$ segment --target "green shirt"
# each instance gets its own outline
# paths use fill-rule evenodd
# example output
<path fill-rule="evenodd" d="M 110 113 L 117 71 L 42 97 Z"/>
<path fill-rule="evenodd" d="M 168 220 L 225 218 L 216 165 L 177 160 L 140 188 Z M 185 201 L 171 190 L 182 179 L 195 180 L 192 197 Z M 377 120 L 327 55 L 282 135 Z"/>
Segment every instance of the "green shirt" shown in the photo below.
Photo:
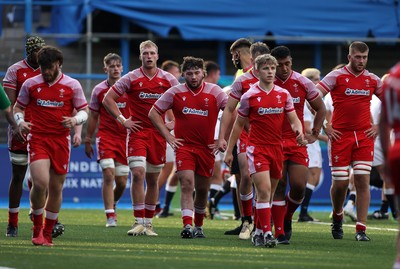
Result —
<path fill-rule="evenodd" d="M 2 86 L 0 84 L 0 109 L 3 110 L 7 108 L 11 105 L 11 103 L 6 94 Z"/>

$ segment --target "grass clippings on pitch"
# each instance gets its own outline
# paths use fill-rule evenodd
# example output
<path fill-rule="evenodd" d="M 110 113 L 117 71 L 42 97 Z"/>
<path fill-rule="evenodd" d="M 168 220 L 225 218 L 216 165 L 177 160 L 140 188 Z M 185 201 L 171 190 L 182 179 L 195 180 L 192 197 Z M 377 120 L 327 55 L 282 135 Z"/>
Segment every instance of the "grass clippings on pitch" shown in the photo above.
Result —
<path fill-rule="evenodd" d="M 275 248 L 254 248 L 250 241 L 239 240 L 237 236 L 225 236 L 223 232 L 237 226 L 240 222 L 231 220 L 205 220 L 204 228 L 207 239 L 180 239 L 180 232 L 182 228 L 180 213 L 175 211 L 175 216 L 164 219 L 155 219 L 153 224 L 159 237 L 148 237 L 144 236 L 132 237 L 126 234 L 133 222 L 131 210 L 118 210 L 118 228 L 105 228 L 105 216 L 102 210 L 61 210 L 60 221 L 66 225 L 66 231 L 64 235 L 54 240 L 55 247 L 33 246 L 31 242 L 31 226 L 26 208 L 20 212 L 19 237 L 5 238 L 7 210 L 1 209 L 0 228 L 3 232 L 0 237 L 0 267 L 7 267 L 24 269 L 37 268 L 77 269 L 159 268 L 205 269 L 218 268 L 230 269 L 239 268 L 281 269 L 296 268 L 319 269 L 328 268 L 346 269 L 391 268 L 395 255 L 395 240 L 398 225 L 392 220 L 378 221 L 369 221 L 367 233 L 371 238 L 371 242 L 356 242 L 354 238 L 354 224 L 348 220 L 344 228 L 345 235 L 343 240 L 334 240 L 331 235 L 328 214 L 321 212 L 312 215 L 327 223 L 293 223 L 293 234 L 290 245 L 279 245 Z"/>

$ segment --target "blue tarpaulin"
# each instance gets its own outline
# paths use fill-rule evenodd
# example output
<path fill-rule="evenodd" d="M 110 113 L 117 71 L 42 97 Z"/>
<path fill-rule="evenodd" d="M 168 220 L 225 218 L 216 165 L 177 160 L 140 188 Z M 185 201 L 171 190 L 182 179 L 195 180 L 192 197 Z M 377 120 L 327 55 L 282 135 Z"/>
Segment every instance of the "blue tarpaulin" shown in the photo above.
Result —
<path fill-rule="evenodd" d="M 263 36 L 269 33 L 275 36 L 329 38 L 343 38 L 364 37 L 370 35 L 380 38 L 399 38 L 399 18 L 400 10 L 397 0 L 339 0 L 331 1 L 309 0 L 305 1 L 283 0 L 278 1 L 264 0 L 248 0 L 244 1 L 230 0 L 188 0 L 184 1 L 178 0 L 127 1 L 107 0 L 75 0 L 76 6 L 53 6 L 52 25 L 46 31 L 51 33 L 78 33 L 83 29 L 82 24 L 87 13 L 96 9 L 114 13 L 127 18 L 133 23 L 143 27 L 163 37 L 167 37 L 172 29 L 177 29 L 184 40 L 210 40 L 231 41 L 241 37 Z"/>

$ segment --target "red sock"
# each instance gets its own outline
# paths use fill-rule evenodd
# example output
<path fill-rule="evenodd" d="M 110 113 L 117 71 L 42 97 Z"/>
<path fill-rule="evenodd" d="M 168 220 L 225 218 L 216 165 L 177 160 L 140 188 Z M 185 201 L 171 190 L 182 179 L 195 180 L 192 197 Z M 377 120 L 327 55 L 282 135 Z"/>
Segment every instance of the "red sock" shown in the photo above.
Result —
<path fill-rule="evenodd" d="M 264 234 L 269 231 L 271 231 L 271 207 L 267 206 L 269 207 L 257 208 L 258 219 L 260 227 L 259 229 L 263 229 L 262 230 Z"/>
<path fill-rule="evenodd" d="M 18 226 L 18 216 L 19 212 L 8 212 L 8 223 L 13 226 L 16 227 Z"/>
<path fill-rule="evenodd" d="M 274 201 L 271 209 L 272 217 L 274 225 L 275 232 L 274 236 L 277 237 L 282 234 L 283 236 L 284 234 L 284 218 L 286 209 L 285 202 L 283 201 Z"/>
<path fill-rule="evenodd" d="M 155 214 L 156 205 L 146 204 L 145 205 L 145 210 L 144 214 L 145 218 L 153 218 Z"/>
<path fill-rule="evenodd" d="M 52 219 L 45 218 L 44 225 L 43 233 L 48 235 L 50 234 L 51 236 L 53 228 L 56 222 L 56 220 L 52 220 Z"/>
<path fill-rule="evenodd" d="M 251 218 L 252 214 L 252 199 L 245 201 L 241 200 L 243 211 L 243 216 L 250 216 Z"/>
<path fill-rule="evenodd" d="M 106 213 L 106 217 L 107 219 L 110 218 L 114 218 L 115 219 L 116 218 L 116 214 L 114 212 L 112 213 Z"/>
<path fill-rule="evenodd" d="M 366 230 L 366 225 L 363 224 L 359 222 L 357 222 L 356 225 L 356 232 L 365 232 Z"/>
<path fill-rule="evenodd" d="M 199 227 L 203 226 L 203 222 L 205 215 L 205 213 L 201 213 L 195 212 L 194 217 L 194 222 L 195 226 Z"/>
<path fill-rule="evenodd" d="M 343 220 L 343 211 L 340 213 L 339 214 L 337 213 L 333 210 L 332 212 L 333 212 L 332 216 L 334 221 L 337 222 L 339 222 Z"/>

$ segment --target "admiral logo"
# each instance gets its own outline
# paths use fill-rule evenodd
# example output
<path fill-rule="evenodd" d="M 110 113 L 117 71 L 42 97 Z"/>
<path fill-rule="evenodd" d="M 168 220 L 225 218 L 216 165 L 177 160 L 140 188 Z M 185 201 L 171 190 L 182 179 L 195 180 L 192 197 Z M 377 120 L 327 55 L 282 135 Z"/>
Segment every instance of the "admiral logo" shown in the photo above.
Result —
<path fill-rule="evenodd" d="M 257 97 L 257 101 L 260 102 L 261 101 L 261 97 Z"/>
<path fill-rule="evenodd" d="M 208 116 L 208 110 L 195 109 L 193 108 L 184 107 L 182 111 L 183 114 L 189 114 L 203 116 Z"/>
<path fill-rule="evenodd" d="M 347 84 L 349 82 L 349 78 L 347 78 L 345 80 Z"/>
<path fill-rule="evenodd" d="M 139 86 L 142 87 L 143 83 L 141 82 L 139 82 Z"/>
<path fill-rule="evenodd" d="M 348 88 L 345 90 L 345 94 L 348 95 L 356 95 L 369 96 L 370 94 L 370 90 L 366 90 L 362 89 L 361 90 Z"/>
<path fill-rule="evenodd" d="M 26 77 L 27 77 L 27 73 L 23 73 L 23 76 Z"/>
<path fill-rule="evenodd" d="M 184 96 L 182 97 L 183 101 L 186 101 L 186 96 Z"/>
<path fill-rule="evenodd" d="M 297 98 L 291 98 L 293 99 L 293 103 L 300 103 L 300 97 L 295 97 Z"/>
<path fill-rule="evenodd" d="M 39 106 L 48 107 L 63 107 L 64 103 L 63 101 L 59 102 L 55 101 L 47 100 L 38 99 L 37 101 L 37 105 Z"/>
<path fill-rule="evenodd" d="M 140 92 L 139 97 L 141 99 L 159 99 L 162 95 L 162 93 L 150 93 Z"/>
<path fill-rule="evenodd" d="M 264 108 L 260 107 L 258 110 L 258 114 L 260 115 L 275 114 L 279 114 L 283 113 L 284 108 Z"/>
<path fill-rule="evenodd" d="M 124 103 L 117 103 L 117 107 L 120 108 L 126 108 L 126 102 L 122 102 Z"/>
<path fill-rule="evenodd" d="M 40 93 L 41 90 L 43 90 L 39 87 L 40 88 L 37 88 L 38 93 Z"/>

